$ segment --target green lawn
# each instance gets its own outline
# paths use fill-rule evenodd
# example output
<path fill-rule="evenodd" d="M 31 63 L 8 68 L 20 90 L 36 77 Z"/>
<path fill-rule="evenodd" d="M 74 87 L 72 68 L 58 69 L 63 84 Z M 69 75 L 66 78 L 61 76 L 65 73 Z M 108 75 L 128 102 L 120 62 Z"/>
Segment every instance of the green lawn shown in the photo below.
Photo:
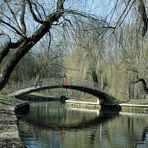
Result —
<path fill-rule="evenodd" d="M 10 97 L 3 95 L 0 94 L 0 104 L 12 106 L 18 103 L 22 102 L 22 101 L 17 99 L 13 97 Z"/>
<path fill-rule="evenodd" d="M 127 101 L 124 103 L 133 104 L 146 105 L 148 105 L 148 99 L 131 99 Z"/>
<path fill-rule="evenodd" d="M 29 94 L 31 95 L 43 97 L 51 97 L 56 98 L 56 96 L 51 95 L 47 93 L 43 94 L 45 93 L 34 92 Z"/>

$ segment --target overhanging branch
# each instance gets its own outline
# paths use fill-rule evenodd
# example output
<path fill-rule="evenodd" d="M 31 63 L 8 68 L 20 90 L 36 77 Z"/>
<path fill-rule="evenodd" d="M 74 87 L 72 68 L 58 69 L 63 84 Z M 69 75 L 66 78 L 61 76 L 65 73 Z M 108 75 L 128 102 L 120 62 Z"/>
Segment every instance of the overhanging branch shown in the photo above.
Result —
<path fill-rule="evenodd" d="M 0 23 L 2 23 L 6 25 L 16 32 L 16 33 L 24 38 L 26 38 L 23 34 L 10 24 L 5 21 L 1 19 L 0 18 Z"/>
<path fill-rule="evenodd" d="M 146 79 L 145 81 L 143 78 L 138 78 L 137 80 L 132 83 L 136 83 L 141 82 L 143 86 L 144 91 L 148 94 L 148 90 L 147 85 Z"/>
<path fill-rule="evenodd" d="M 26 6 L 25 0 L 22 0 L 22 9 L 21 13 L 20 18 L 21 29 L 23 34 L 26 34 L 26 25 L 24 20 L 25 16 L 25 12 Z"/>

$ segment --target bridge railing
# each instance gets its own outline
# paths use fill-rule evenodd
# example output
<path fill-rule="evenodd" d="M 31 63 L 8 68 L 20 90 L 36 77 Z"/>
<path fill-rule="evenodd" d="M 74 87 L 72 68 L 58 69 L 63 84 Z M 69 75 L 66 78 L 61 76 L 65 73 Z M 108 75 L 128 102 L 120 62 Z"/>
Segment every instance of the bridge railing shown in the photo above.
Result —
<path fill-rule="evenodd" d="M 33 87 L 33 88 L 43 86 L 48 86 L 59 85 L 63 85 L 63 78 L 49 78 L 39 79 L 38 81 L 34 78 L 28 81 L 25 81 L 17 83 L 16 82 L 10 83 L 7 84 L 3 91 L 4 92 L 7 94 L 20 90 L 28 88 Z M 87 80 L 82 80 L 84 79 L 78 78 L 68 77 L 67 81 L 67 85 L 78 86 L 89 88 L 93 88 L 92 89 L 103 91 L 101 89 L 101 85 L 99 83 L 95 83 L 91 81 Z"/>
<path fill-rule="evenodd" d="M 18 90 L 24 89 L 30 87 L 34 87 L 35 86 L 35 82 L 34 79 L 29 80 L 31 81 L 16 82 L 14 82 L 8 83 L 2 91 L 2 93 L 7 94 L 14 92 Z"/>
<path fill-rule="evenodd" d="M 72 79 L 68 79 L 68 85 L 81 86 L 89 88 L 92 88 L 97 90 L 101 90 L 101 85 L 99 83 L 95 83 L 91 81 L 87 80 L 73 78 Z"/>

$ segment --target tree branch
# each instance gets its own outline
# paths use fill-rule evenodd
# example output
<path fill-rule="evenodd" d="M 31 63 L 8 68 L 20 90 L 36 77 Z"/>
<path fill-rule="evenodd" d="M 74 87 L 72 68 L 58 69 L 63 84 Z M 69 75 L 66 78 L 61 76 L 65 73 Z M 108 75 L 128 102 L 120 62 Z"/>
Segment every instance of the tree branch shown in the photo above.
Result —
<path fill-rule="evenodd" d="M 1 19 L 0 18 L 0 23 L 2 23 L 6 25 L 15 31 L 16 33 L 24 38 L 26 38 L 23 34 L 14 27 L 8 23 Z"/>
<path fill-rule="evenodd" d="M 10 6 L 8 1 L 6 1 L 7 6 L 11 13 L 16 23 L 17 27 L 21 30 L 20 25 L 19 24 L 15 13 Z"/>
<path fill-rule="evenodd" d="M 22 4 L 20 5 L 22 5 L 22 9 L 20 17 L 20 21 L 22 33 L 25 35 L 26 33 L 26 27 L 24 19 L 25 15 L 25 14 L 26 5 L 25 0 L 22 0 Z"/>
<path fill-rule="evenodd" d="M 148 94 L 148 89 L 146 80 L 145 80 L 142 78 L 138 78 L 138 80 L 137 80 L 132 83 L 136 83 L 141 82 L 143 86 L 144 91 Z"/>
<path fill-rule="evenodd" d="M 43 7 L 39 2 L 36 2 L 41 8 L 44 14 L 44 16 L 48 16 L 46 14 L 46 12 Z"/>
<path fill-rule="evenodd" d="M 29 0 L 27 0 L 27 2 L 29 6 L 30 11 L 35 21 L 41 24 L 44 24 L 46 22 L 41 20 L 36 16 L 36 14 L 34 12 L 32 5 L 33 3 Z"/>
<path fill-rule="evenodd" d="M 144 37 L 147 31 L 148 27 L 148 20 L 146 12 L 145 4 L 144 4 L 143 0 L 139 0 L 138 10 L 140 15 L 143 22 L 143 26 L 142 35 Z"/>
<path fill-rule="evenodd" d="M 3 59 L 7 56 L 11 48 L 12 49 L 17 48 L 22 42 L 24 40 L 20 40 L 15 43 L 13 43 L 11 42 L 11 38 L 9 37 L 10 36 L 4 33 L 0 33 L 0 36 L 4 35 L 8 37 L 9 39 L 8 43 L 7 41 L 2 47 L 1 45 L 0 52 L 0 63 L 1 63 Z"/>

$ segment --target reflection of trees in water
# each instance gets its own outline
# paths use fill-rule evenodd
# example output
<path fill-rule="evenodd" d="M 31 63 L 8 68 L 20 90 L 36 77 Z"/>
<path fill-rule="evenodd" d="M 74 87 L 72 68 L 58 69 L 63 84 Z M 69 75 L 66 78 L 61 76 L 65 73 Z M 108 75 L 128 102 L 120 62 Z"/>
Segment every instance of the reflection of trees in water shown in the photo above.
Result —
<path fill-rule="evenodd" d="M 117 115 L 118 117 L 118 113 L 117 113 L 99 112 L 99 115 L 98 115 L 94 113 L 84 112 L 66 111 L 62 110 L 61 112 L 60 110 L 55 112 L 54 111 L 48 112 L 47 116 L 44 114 L 42 118 L 40 115 L 42 114 L 37 111 L 37 114 L 33 113 L 33 117 L 32 115 L 24 116 L 26 117 L 21 119 L 25 121 L 38 127 L 45 128 L 55 128 L 53 127 L 59 128 L 76 129 L 82 128 L 86 127 L 85 128 L 92 126 L 98 125 L 99 123 L 103 123 L 116 117 Z M 44 111 L 42 112 L 45 113 Z M 55 115 L 58 114 L 60 115 Z"/>
<path fill-rule="evenodd" d="M 146 128 L 143 128 L 142 137 L 141 139 L 137 141 L 136 146 L 136 148 L 147 148 L 148 146 L 148 127 L 144 127 Z"/>
<path fill-rule="evenodd" d="M 148 143 L 148 127 L 145 127 L 143 130 L 142 137 L 142 141 L 147 141 Z"/>
<path fill-rule="evenodd" d="M 126 115 L 122 115 L 122 117 L 120 122 L 125 123 L 120 125 L 118 120 L 118 126 L 117 123 L 115 124 L 117 125 L 116 128 L 119 129 L 120 129 L 120 135 L 119 139 L 125 139 L 125 138 L 129 140 L 127 142 L 129 146 L 130 147 L 144 148 L 146 139 L 146 135 L 148 135 L 148 130 L 145 129 L 147 128 L 143 128 L 147 126 L 147 115 L 141 114 L 138 115 L 134 114 L 128 114 Z M 112 130 L 112 135 L 110 136 L 113 136 L 115 134 L 113 130 L 116 129 L 112 127 L 110 130 Z M 131 146 L 131 141 L 133 145 Z M 147 145 L 148 147 L 148 142 Z M 146 130 L 143 130 L 144 129 Z"/>

